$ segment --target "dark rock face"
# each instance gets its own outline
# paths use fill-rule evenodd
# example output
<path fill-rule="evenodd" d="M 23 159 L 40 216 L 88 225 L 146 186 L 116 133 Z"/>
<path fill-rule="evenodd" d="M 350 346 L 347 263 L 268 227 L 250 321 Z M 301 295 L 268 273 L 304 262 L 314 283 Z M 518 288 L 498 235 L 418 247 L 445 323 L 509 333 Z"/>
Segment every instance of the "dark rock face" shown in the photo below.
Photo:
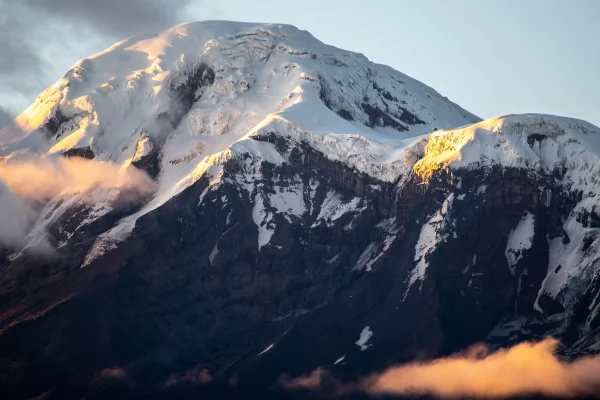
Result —
<path fill-rule="evenodd" d="M 189 63 L 186 68 L 182 70 L 181 75 L 173 77 L 173 82 L 171 90 L 171 97 L 173 101 L 173 105 L 169 111 L 169 117 L 174 127 L 176 127 L 186 113 L 190 110 L 192 106 L 198 99 L 198 90 L 206 86 L 213 85 L 215 78 L 215 74 L 213 69 L 208 65 L 201 63 L 197 64 L 193 63 Z M 178 80 L 183 80 L 183 82 L 178 82 Z"/>
<path fill-rule="evenodd" d="M 56 135 L 62 125 L 69 121 L 69 118 L 63 114 L 59 107 L 56 107 L 52 114 L 49 117 L 43 126 L 45 128 L 47 136 L 50 137 Z"/>
<path fill-rule="evenodd" d="M 377 107 L 372 106 L 367 103 L 362 103 L 362 108 L 369 118 L 369 126 L 371 127 L 380 126 L 384 127 L 389 126 L 401 132 L 409 129 L 400 123 L 393 117 L 387 113 Z"/>
<path fill-rule="evenodd" d="M 74 157 L 78 157 L 91 160 L 95 158 L 95 155 L 93 151 L 90 147 L 84 147 L 80 148 L 76 148 L 70 149 L 64 152 L 63 155 L 64 157 L 69 158 Z"/>
<path fill-rule="evenodd" d="M 343 99 L 336 98 L 331 87 L 329 82 L 324 78 L 319 76 L 320 91 L 319 96 L 324 105 L 336 113 L 341 117 L 349 121 L 360 120 L 366 125 L 370 127 L 390 127 L 400 132 L 405 132 L 409 130 L 409 126 L 425 124 L 417 115 L 406 108 L 406 102 L 398 99 L 389 92 L 379 86 L 375 80 L 368 81 L 370 87 L 371 85 L 374 92 L 365 91 L 362 103 L 354 105 L 340 103 Z M 374 71 L 367 71 L 367 73 L 372 79 L 376 79 Z M 349 111 L 350 106 L 353 108 L 357 106 L 358 109 L 353 112 Z M 397 111 L 392 111 L 392 104 Z M 370 92 L 372 97 L 368 97 Z"/>
<path fill-rule="evenodd" d="M 161 159 L 161 154 L 158 147 L 151 139 L 147 139 L 151 142 L 152 147 L 151 151 L 147 154 L 141 157 L 137 160 L 132 162 L 132 166 L 136 168 L 144 171 L 153 179 L 157 177 L 160 171 Z"/>
<path fill-rule="evenodd" d="M 30 254 L 0 263 L 1 300 L 0 305 L 0 385 L 6 398 L 27 398 L 45 393 L 50 398 L 182 397 L 200 395 L 224 398 L 292 398 L 275 383 L 282 374 L 299 375 L 320 366 L 330 366 L 343 355 L 345 361 L 332 370 L 340 378 L 353 379 L 395 363 L 447 354 L 486 338 L 499 323 L 521 315 L 531 322 L 519 332 L 519 340 L 543 336 L 552 324 L 532 309 L 548 267 L 548 238 L 565 237 L 561 221 L 574 207 L 576 198 L 555 187 L 552 177 L 515 169 L 485 169 L 437 173 L 427 183 L 414 176 L 403 184 L 377 181 L 306 146 L 273 133 L 256 137 L 289 155 L 289 163 L 277 165 L 252 160 L 252 155 L 226 163 L 220 185 L 213 187 L 203 178 L 161 207 L 139 219 L 133 235 L 84 268 L 80 267 L 96 236 L 110 228 L 126 211 L 113 211 L 67 240 L 57 256 L 49 261 Z M 304 203 L 314 205 L 300 216 L 279 214 L 273 204 L 265 202 L 265 210 L 274 214 L 270 226 L 274 232 L 268 244 L 258 247 L 259 234 L 253 213 L 258 195 L 262 197 L 301 186 Z M 435 249 L 425 257 L 428 265 L 424 279 L 408 284 L 415 265 L 415 250 L 422 228 L 446 203 L 450 204 Z M 533 243 L 510 273 L 505 254 L 508 235 L 527 211 L 536 219 Z M 598 292 L 600 284 L 596 278 L 573 311 L 571 325 L 564 338 L 569 344 L 581 339 L 578 328 L 584 321 L 597 330 L 600 322 L 586 307 Z M 333 193 L 347 203 L 356 198 L 356 208 L 338 218 L 319 219 L 326 198 Z M 238 182 L 249 163 L 261 172 L 252 192 Z M 566 311 L 554 299 L 542 298 L 539 305 L 547 316 Z M 58 243 L 62 231 L 87 211 L 73 210 L 73 221 L 59 221 L 51 235 Z M 355 344 L 366 325 L 374 333 L 365 352 Z M 151 173 L 157 155 L 151 154 L 138 165 Z M 500 346 L 511 343 L 506 337 L 493 337 L 491 342 Z M 195 372 L 206 369 L 212 379 L 200 379 Z"/>

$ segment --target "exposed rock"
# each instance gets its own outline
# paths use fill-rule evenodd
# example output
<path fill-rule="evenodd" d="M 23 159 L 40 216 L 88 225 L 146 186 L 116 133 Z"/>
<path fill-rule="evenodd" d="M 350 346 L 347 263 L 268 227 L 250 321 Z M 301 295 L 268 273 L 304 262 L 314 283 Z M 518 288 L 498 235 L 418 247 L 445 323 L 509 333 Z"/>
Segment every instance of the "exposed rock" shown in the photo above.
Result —
<path fill-rule="evenodd" d="M 91 160 L 95 158 L 95 154 L 94 153 L 90 147 L 81 147 L 79 148 L 75 148 L 69 149 L 63 153 L 63 156 L 68 158 L 73 157 L 79 157 Z"/>

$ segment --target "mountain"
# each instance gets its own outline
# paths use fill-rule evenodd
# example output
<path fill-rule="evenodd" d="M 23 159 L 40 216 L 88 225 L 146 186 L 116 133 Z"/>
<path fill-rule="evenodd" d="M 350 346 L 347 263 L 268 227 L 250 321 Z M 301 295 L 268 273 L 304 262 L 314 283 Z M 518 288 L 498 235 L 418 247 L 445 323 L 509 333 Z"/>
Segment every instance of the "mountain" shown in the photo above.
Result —
<path fill-rule="evenodd" d="M 600 281 L 596 266 L 600 220 L 596 206 L 600 129 L 584 121 L 545 115 L 507 115 L 483 121 L 416 80 L 357 54 L 325 45 L 306 32 L 287 25 L 211 21 L 180 25 L 163 32 L 130 38 L 78 63 L 0 133 L 1 176 L 8 184 L 0 192 L 0 205 L 22 202 L 27 211 L 22 233 L 5 240 L 0 255 L 0 383 L 9 398 L 119 398 L 208 394 L 222 398 L 288 398 L 292 395 L 276 383 L 283 373 L 294 377 L 326 365 L 344 379 L 355 379 L 395 363 L 446 355 L 483 340 L 496 347 L 554 335 L 564 341 L 563 355 L 574 356 L 600 351 Z"/>

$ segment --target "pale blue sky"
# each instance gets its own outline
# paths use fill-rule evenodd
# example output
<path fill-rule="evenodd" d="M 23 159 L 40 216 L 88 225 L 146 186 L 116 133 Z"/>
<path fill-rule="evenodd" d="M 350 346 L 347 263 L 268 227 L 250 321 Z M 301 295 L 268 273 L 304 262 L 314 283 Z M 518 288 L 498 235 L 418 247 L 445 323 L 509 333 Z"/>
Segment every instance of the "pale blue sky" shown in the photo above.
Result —
<path fill-rule="evenodd" d="M 197 10 L 211 18 L 253 21 L 290 23 L 308 31 L 328 44 L 362 53 L 375 62 L 386 64 L 429 85 L 470 111 L 484 118 L 507 113 L 537 112 L 581 118 L 600 126 L 600 0 L 395 0 L 350 0 L 342 1 L 320 0 L 285 1 L 279 0 L 221 0 L 217 6 L 204 6 Z"/>
<path fill-rule="evenodd" d="M 53 83 L 78 60 L 103 49 L 129 35 L 166 28 L 177 23 L 195 20 L 216 19 L 258 22 L 288 23 L 309 31 L 323 42 L 364 54 L 373 61 L 388 65 L 429 85 L 470 111 L 484 118 L 502 114 L 535 112 L 582 118 L 600 127 L 600 0 L 305 0 L 295 1 L 273 0 L 110 0 L 48 0 L 34 4 L 34 0 L 0 0 L 0 126 L 3 109 L 14 115 L 29 105 L 42 90 Z"/>

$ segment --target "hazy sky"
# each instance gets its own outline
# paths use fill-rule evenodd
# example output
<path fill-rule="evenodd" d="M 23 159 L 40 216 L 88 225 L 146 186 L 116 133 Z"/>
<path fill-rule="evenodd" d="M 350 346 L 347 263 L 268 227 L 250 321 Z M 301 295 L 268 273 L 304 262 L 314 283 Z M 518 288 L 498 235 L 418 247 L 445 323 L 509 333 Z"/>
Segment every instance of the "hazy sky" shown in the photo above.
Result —
<path fill-rule="evenodd" d="M 365 54 L 373 61 L 389 65 L 429 85 L 470 111 L 484 118 L 507 113 L 539 112 L 581 118 L 600 126 L 600 1 L 593 0 L 324 0 L 283 1 L 279 0 L 182 0 L 0 0 L 0 125 L 5 111 L 14 114 L 29 105 L 39 92 L 54 82 L 79 59 L 105 48 L 116 41 L 139 32 L 158 30 L 185 21 L 207 19 L 289 23 L 306 30 L 326 43 Z"/>

